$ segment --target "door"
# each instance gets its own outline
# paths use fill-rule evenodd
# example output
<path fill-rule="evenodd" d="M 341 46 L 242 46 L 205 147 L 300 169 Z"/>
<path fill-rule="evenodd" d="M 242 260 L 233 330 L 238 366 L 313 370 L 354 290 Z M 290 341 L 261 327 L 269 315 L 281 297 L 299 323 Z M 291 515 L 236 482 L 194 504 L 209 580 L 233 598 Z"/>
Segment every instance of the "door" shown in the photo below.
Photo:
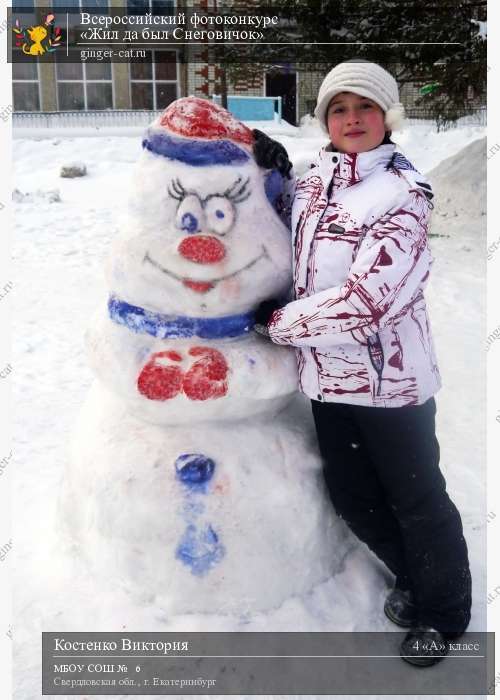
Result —
<path fill-rule="evenodd" d="M 266 96 L 278 97 L 282 97 L 282 117 L 288 122 L 293 125 L 297 124 L 296 115 L 297 95 L 296 84 L 297 86 L 296 72 L 281 69 L 271 71 L 266 74 Z"/>

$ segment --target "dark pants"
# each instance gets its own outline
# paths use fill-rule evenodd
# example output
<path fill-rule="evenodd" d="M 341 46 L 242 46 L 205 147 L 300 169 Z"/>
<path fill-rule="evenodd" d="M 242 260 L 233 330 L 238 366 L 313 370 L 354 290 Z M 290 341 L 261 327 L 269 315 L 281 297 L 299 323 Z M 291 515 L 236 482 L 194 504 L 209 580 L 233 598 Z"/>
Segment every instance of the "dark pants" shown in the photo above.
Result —
<path fill-rule="evenodd" d="M 354 532 L 385 564 L 396 575 L 398 587 L 412 590 L 419 610 L 419 623 L 433 627 L 450 637 L 461 635 L 470 621 L 471 583 L 467 549 L 459 513 L 446 491 L 446 484 L 439 467 L 439 446 L 435 433 L 435 400 L 430 398 L 424 405 L 393 408 L 380 408 L 311 401 L 327 485 L 334 508 Z"/>

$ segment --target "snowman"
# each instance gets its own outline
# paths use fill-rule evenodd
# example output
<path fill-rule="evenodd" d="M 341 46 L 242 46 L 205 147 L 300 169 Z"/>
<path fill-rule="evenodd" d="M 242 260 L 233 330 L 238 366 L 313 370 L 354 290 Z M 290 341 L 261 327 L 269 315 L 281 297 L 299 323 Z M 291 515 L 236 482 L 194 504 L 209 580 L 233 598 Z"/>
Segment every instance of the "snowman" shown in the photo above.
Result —
<path fill-rule="evenodd" d="M 346 551 L 345 536 L 325 495 L 320 462 L 306 409 L 297 403 L 297 371 L 294 350 L 272 344 L 253 330 L 253 312 L 261 301 L 287 293 L 291 283 L 291 236 L 273 208 L 282 188 L 281 175 L 258 167 L 252 155 L 253 133 L 224 109 L 206 100 L 191 97 L 175 101 L 147 130 L 133 183 L 127 221 L 113 245 L 107 268 L 110 297 L 98 312 L 87 337 L 90 362 L 97 378 L 81 414 L 62 494 L 64 520 L 74 547 L 93 573 L 173 613 L 238 613 L 278 606 L 291 596 L 301 595 L 334 573 Z"/>

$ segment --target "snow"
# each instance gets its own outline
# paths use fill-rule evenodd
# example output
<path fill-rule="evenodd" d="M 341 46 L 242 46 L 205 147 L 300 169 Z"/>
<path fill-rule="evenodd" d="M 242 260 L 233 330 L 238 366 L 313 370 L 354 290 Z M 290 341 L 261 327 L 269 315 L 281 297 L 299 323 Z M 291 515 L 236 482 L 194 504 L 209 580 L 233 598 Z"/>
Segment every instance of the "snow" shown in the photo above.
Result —
<path fill-rule="evenodd" d="M 86 570 L 61 570 L 50 548 L 54 531 L 61 530 L 57 506 L 61 478 L 67 471 L 69 440 L 93 378 L 83 348 L 83 334 L 93 313 L 108 293 L 101 269 L 110 244 L 119 229 L 119 215 L 124 211 L 133 165 L 141 153 L 139 135 L 74 136 L 62 131 L 43 139 L 18 139 L 14 141 L 15 187 L 23 195 L 16 198 L 15 300 L 15 404 L 17 416 L 16 445 L 17 475 L 14 488 L 16 559 L 15 602 L 16 700 L 39 699 L 41 630 L 189 631 L 193 630 L 288 631 L 325 631 L 396 630 L 382 613 L 383 600 L 392 581 L 386 569 L 352 536 L 338 573 L 303 595 L 291 597 L 280 606 L 264 614 L 248 610 L 242 615 L 165 615 L 147 600 L 133 602 L 119 590 L 109 594 L 90 584 Z M 431 244 L 436 263 L 426 292 L 444 387 L 438 395 L 437 430 L 441 445 L 442 467 L 450 492 L 462 514 L 473 574 L 472 632 L 486 630 L 486 549 L 484 352 L 485 322 L 485 219 L 473 208 L 466 211 L 454 204 L 463 198 L 461 178 L 479 185 L 479 198 L 485 187 L 482 150 L 477 142 L 485 136 L 484 128 L 470 126 L 437 133 L 432 123 L 422 123 L 394 136 L 404 153 L 423 172 L 433 171 L 437 207 Z M 326 139 L 312 119 L 299 128 L 259 122 L 258 128 L 281 140 L 300 172 Z M 87 164 L 88 177 L 76 180 L 59 179 L 60 165 L 77 159 Z M 449 207 L 438 202 L 457 192 Z M 446 673 L 446 660 L 433 674 Z M 57 201 L 49 194 L 58 189 L 61 201 Z"/>
<path fill-rule="evenodd" d="M 429 173 L 429 178 L 433 186 L 439 193 L 434 214 L 442 218 L 459 217 L 463 223 L 469 225 L 479 217 L 486 217 L 486 192 L 484 186 L 484 182 L 486 178 L 486 136 L 469 144 L 456 155 L 445 159 Z"/>

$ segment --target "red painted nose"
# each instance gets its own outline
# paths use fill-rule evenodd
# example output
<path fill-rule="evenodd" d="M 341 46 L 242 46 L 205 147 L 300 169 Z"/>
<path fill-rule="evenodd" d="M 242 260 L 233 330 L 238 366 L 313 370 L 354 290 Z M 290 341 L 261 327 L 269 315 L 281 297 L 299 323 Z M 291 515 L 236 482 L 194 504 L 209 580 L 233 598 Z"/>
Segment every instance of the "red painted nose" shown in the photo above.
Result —
<path fill-rule="evenodd" d="M 179 245 L 178 250 L 181 255 L 190 261 L 203 264 L 210 264 L 219 262 L 226 256 L 226 250 L 224 245 L 215 237 L 206 235 L 193 235 L 183 239 Z"/>

